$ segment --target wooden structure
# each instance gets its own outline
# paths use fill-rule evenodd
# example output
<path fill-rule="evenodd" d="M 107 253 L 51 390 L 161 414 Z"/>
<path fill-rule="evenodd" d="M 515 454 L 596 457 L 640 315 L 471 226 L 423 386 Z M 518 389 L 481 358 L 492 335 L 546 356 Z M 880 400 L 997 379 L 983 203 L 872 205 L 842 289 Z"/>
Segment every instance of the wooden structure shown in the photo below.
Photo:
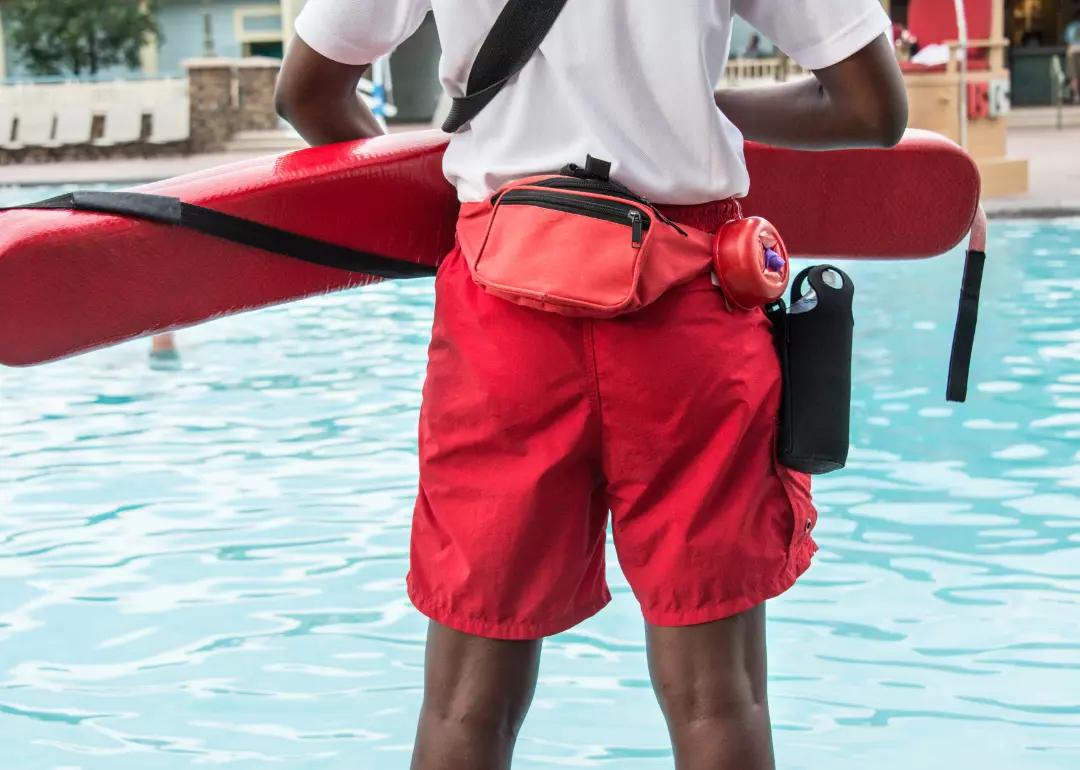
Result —
<path fill-rule="evenodd" d="M 949 49 L 948 62 L 937 66 L 924 66 L 903 62 L 910 103 L 910 126 L 934 131 L 964 145 L 977 162 L 982 176 L 984 196 L 1021 195 L 1028 190 L 1028 165 L 1026 160 L 1008 158 L 1006 145 L 1009 104 L 1009 74 L 1005 62 L 1009 44 L 1004 35 L 1004 0 L 965 0 L 969 38 L 966 64 L 962 58 L 955 4 L 944 0 L 909 0 L 907 25 L 922 47 L 932 44 L 946 45 Z"/>
<path fill-rule="evenodd" d="M 727 61 L 725 68 L 725 86 L 730 87 L 741 87 L 751 85 L 759 85 L 770 82 L 783 82 L 792 77 L 807 74 L 795 61 L 783 56 L 773 56 L 758 58 L 732 58 Z"/>

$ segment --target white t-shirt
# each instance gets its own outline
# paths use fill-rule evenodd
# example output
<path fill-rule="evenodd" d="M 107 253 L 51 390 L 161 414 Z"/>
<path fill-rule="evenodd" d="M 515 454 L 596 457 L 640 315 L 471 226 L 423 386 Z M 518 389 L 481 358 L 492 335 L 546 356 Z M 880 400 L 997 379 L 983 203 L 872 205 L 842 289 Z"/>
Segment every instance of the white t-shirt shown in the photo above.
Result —
<path fill-rule="evenodd" d="M 878 0 L 570 0 L 537 54 L 469 126 L 451 138 L 443 170 L 463 201 L 480 201 L 511 179 L 557 170 L 569 162 L 583 163 L 587 154 L 612 162 L 612 177 L 657 203 L 690 204 L 746 194 L 749 187 L 741 132 L 716 108 L 712 91 L 721 78 L 729 52 L 732 14 L 741 15 L 804 68 L 819 69 L 835 64 L 868 45 L 891 24 Z M 462 96 L 476 53 L 507 0 L 309 0 L 296 22 L 296 32 L 314 51 L 345 64 L 367 64 L 395 48 L 416 30 L 429 10 L 433 10 L 443 50 L 439 77 L 450 95 Z"/>

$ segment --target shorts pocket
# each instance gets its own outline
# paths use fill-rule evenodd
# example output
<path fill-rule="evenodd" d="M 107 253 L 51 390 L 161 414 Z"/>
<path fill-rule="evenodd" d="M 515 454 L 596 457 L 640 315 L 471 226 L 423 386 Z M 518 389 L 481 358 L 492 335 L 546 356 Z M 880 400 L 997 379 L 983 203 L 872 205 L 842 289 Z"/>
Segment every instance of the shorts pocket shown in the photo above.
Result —
<path fill-rule="evenodd" d="M 788 501 L 792 528 L 789 544 L 789 550 L 793 550 L 811 536 L 817 523 L 818 513 L 812 501 L 810 475 L 787 467 L 779 461 L 774 445 L 772 457 L 772 467 L 782 486 Z"/>

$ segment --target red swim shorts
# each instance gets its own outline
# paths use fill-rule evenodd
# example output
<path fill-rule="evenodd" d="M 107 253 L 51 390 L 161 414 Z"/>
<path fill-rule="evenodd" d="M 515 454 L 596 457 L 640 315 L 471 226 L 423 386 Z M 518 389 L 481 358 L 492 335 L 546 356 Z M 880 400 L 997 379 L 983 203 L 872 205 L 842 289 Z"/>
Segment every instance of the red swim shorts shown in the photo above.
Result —
<path fill-rule="evenodd" d="M 645 309 L 610 320 L 572 318 L 527 308 L 488 295 L 473 282 L 461 254 L 454 252 L 442 264 L 436 282 L 436 309 L 420 422 L 420 489 L 414 515 L 408 592 L 417 609 L 445 626 L 483 637 L 530 640 L 564 631 L 600 610 L 611 599 L 605 580 L 605 546 L 609 510 L 618 560 L 649 623 L 665 626 L 693 625 L 735 615 L 785 591 L 808 566 L 816 546 L 810 534 L 816 520 L 807 476 L 778 465 L 774 452 L 781 377 L 768 322 L 761 312 L 731 312 L 707 275 L 673 290 Z"/>

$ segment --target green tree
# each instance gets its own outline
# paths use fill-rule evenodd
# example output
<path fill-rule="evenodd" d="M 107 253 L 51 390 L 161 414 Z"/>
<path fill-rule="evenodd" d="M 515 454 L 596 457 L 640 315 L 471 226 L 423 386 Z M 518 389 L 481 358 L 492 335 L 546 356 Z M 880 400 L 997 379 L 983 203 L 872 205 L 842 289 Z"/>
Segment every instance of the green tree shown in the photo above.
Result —
<path fill-rule="evenodd" d="M 10 0 L 4 4 L 4 21 L 9 30 L 9 44 L 19 59 L 32 74 L 42 76 L 95 74 L 104 68 L 116 65 L 138 66 L 140 48 L 154 36 L 161 36 L 155 17 L 156 0 Z"/>

